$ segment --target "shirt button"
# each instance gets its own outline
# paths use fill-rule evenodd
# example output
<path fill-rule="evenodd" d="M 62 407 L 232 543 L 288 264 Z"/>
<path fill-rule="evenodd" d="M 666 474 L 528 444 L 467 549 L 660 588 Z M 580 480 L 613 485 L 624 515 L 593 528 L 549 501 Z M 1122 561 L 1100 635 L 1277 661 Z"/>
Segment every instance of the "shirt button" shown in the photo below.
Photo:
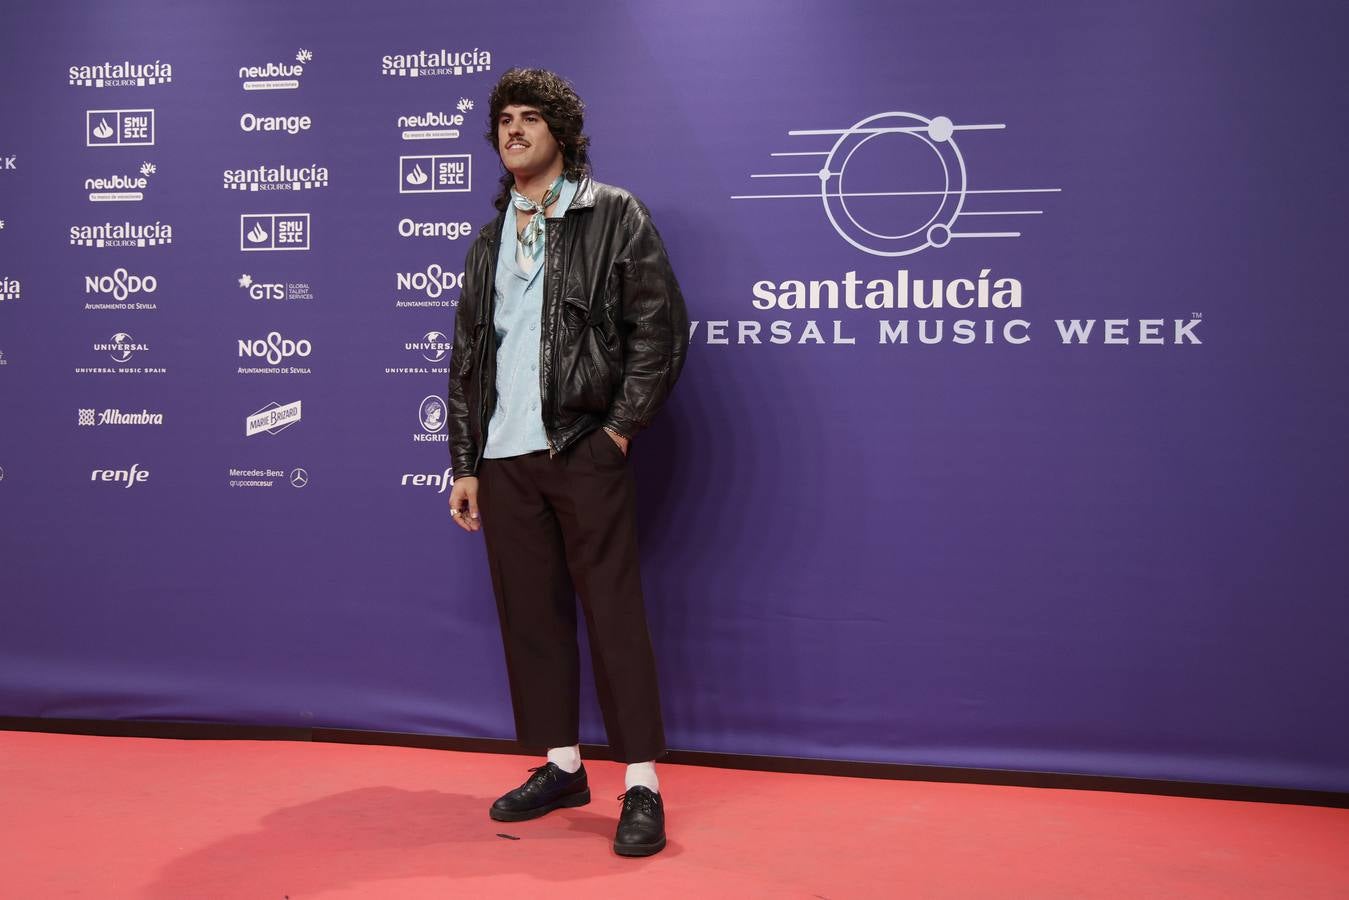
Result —
<path fill-rule="evenodd" d="M 531 331 L 535 331 L 536 329 L 536 323 L 531 323 L 529 327 L 530 332 Z"/>
<path fill-rule="evenodd" d="M 531 371 L 537 371 L 537 363 L 531 363 Z"/>
<path fill-rule="evenodd" d="M 533 403 L 532 405 L 531 403 L 531 410 L 535 412 L 538 408 L 538 404 L 537 403 Z"/>

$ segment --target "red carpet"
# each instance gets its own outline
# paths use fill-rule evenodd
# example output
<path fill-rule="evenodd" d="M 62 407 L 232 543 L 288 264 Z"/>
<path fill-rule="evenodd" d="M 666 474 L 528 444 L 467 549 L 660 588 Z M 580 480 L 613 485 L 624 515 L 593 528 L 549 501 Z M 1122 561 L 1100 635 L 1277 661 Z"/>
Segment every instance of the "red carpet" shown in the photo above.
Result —
<path fill-rule="evenodd" d="M 498 794 L 524 780 L 534 758 L 319 743 L 182 741 L 0 732 L 0 851 L 4 860 L 0 896 L 8 898 L 248 898 L 254 900 L 325 898 L 577 897 L 708 898 L 792 897 L 1045 898 L 1349 898 L 1349 810 L 1073 791 L 919 783 L 659 766 L 671 843 L 658 857 L 617 859 L 609 848 L 622 790 L 622 768 L 615 763 L 589 762 L 593 803 L 511 826 L 489 820 L 485 810 Z"/>

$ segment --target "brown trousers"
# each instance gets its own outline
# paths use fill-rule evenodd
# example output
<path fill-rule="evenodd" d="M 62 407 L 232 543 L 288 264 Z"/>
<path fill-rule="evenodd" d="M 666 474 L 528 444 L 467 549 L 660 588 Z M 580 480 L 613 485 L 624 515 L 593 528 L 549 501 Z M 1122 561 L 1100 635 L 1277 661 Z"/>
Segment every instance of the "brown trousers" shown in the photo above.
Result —
<path fill-rule="evenodd" d="M 621 762 L 653 761 L 665 751 L 655 663 L 645 615 L 638 560 L 634 478 L 625 454 L 602 429 L 594 430 L 551 459 L 547 450 L 504 459 L 483 459 L 479 469 L 479 506 L 491 576 L 500 619 L 518 740 L 529 747 L 550 748 L 579 743 L 579 656 L 575 594 L 579 593 L 585 614 L 597 692 L 610 747 Z"/>

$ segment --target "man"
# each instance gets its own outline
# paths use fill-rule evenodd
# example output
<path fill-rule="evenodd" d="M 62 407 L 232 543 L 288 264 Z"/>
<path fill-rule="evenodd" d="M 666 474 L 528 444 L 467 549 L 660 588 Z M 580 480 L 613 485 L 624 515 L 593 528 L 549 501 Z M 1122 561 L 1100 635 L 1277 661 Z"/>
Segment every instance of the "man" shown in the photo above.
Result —
<path fill-rule="evenodd" d="M 518 821 L 590 802 L 590 791 L 578 744 L 579 668 L 575 593 L 580 594 L 591 646 L 596 686 L 611 749 L 627 766 L 623 804 L 613 847 L 622 856 L 647 856 L 665 847 L 664 810 L 654 763 L 665 751 L 655 664 L 644 611 L 637 555 L 634 478 L 627 462 L 633 439 L 657 414 L 681 372 L 688 341 L 688 314 L 659 236 L 645 207 L 627 192 L 590 179 L 582 103 L 569 83 L 544 69 L 511 69 L 491 91 L 488 138 L 504 164 L 497 218 L 480 231 L 467 253 L 450 366 L 448 413 L 454 481 L 449 501 L 451 517 L 468 532 L 482 530 L 501 624 L 518 741 L 547 749 L 547 759 L 524 784 L 495 801 L 489 813 L 497 821 Z"/>

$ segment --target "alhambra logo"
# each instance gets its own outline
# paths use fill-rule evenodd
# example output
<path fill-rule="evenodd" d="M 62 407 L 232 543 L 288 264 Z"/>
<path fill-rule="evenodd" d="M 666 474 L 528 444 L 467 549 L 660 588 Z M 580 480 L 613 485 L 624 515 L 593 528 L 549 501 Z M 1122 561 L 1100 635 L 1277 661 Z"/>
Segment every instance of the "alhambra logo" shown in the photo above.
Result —
<path fill-rule="evenodd" d="M 157 168 L 153 163 L 143 162 L 136 174 L 119 173 L 101 178 L 90 178 L 85 180 L 84 189 L 89 192 L 88 197 L 91 202 L 113 202 L 140 201 L 144 199 L 144 192 L 148 186 L 150 178 L 157 173 Z"/>
<path fill-rule="evenodd" d="M 462 50 L 423 50 L 382 56 L 381 62 L 381 74 L 386 76 L 413 77 L 456 76 L 491 71 L 491 51 L 473 48 Z"/>
<path fill-rule="evenodd" d="M 68 70 L 69 86 L 97 88 L 114 87 L 142 87 L 172 83 L 172 65 L 158 60 L 149 63 L 117 62 L 106 62 L 90 65 L 70 66 Z"/>
<path fill-rule="evenodd" d="M 285 165 L 263 166 L 246 169 L 226 169 L 223 174 L 223 187 L 228 190 L 249 191 L 296 191 L 327 187 L 329 183 L 329 171 L 326 167 L 314 164 L 298 167 Z"/>
<path fill-rule="evenodd" d="M 244 91 L 284 90 L 298 89 L 307 64 L 312 62 L 314 54 L 310 50 L 302 48 L 296 52 L 293 62 L 269 62 L 263 65 L 239 67 L 238 76 Z"/>

